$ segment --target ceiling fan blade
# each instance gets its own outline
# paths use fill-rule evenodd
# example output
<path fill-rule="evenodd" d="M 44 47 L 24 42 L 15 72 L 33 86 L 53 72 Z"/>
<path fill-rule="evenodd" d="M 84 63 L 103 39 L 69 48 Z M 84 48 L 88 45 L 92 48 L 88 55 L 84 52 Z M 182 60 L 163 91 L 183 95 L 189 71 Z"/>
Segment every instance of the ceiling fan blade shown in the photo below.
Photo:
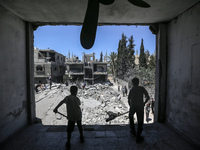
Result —
<path fill-rule="evenodd" d="M 99 1 L 97 0 L 88 0 L 88 4 L 85 17 L 84 20 L 82 28 L 81 33 L 80 39 L 82 47 L 86 49 L 90 49 L 93 45 L 95 40 L 97 25 L 98 21 L 99 9 Z"/>
<path fill-rule="evenodd" d="M 100 3 L 105 5 L 109 5 L 113 3 L 115 0 L 99 0 Z"/>
<path fill-rule="evenodd" d="M 134 5 L 139 6 L 137 7 L 149 8 L 150 6 L 150 5 L 142 0 L 127 0 Z"/>

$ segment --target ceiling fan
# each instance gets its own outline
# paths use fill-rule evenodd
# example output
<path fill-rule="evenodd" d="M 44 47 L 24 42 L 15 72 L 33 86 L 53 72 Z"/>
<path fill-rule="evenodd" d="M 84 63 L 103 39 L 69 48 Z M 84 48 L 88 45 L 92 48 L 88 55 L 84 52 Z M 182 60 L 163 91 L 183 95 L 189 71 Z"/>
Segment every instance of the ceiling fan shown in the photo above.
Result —
<path fill-rule="evenodd" d="M 88 49 L 92 48 L 93 45 L 95 41 L 96 31 L 98 22 L 99 10 L 99 5 L 100 3 L 105 5 L 109 5 L 113 3 L 116 0 L 88 0 L 88 4 L 84 20 L 81 32 L 80 38 L 81 44 L 83 48 Z M 150 5 L 142 0 L 128 0 L 130 3 L 136 6 L 146 8 L 150 7 Z"/>

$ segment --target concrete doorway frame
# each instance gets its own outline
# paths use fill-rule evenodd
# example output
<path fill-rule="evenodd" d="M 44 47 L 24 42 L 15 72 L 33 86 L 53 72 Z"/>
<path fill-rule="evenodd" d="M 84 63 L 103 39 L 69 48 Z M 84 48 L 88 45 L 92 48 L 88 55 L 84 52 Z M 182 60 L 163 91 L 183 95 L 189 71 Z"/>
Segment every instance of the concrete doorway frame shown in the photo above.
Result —
<path fill-rule="evenodd" d="M 162 23 L 164 24 L 159 24 L 149 25 L 152 32 L 152 34 L 156 35 L 156 66 L 155 87 L 155 109 L 154 122 L 163 122 L 165 121 L 166 109 L 166 102 L 167 72 L 167 43 L 166 45 L 167 39 L 167 28 L 166 24 Z M 34 85 L 34 51 L 33 53 L 34 45 L 34 36 L 33 32 L 37 29 L 38 26 L 36 26 L 28 22 L 26 22 L 26 41 L 27 39 L 26 46 L 26 50 L 27 48 L 26 55 L 26 59 L 27 79 L 27 95 L 28 103 L 27 101 L 28 119 L 28 123 L 31 124 L 35 122 L 36 113 L 35 110 L 36 104 L 35 106 Z M 53 24 L 46 24 L 44 25 L 55 25 Z M 44 24 L 41 24 L 42 27 Z"/>

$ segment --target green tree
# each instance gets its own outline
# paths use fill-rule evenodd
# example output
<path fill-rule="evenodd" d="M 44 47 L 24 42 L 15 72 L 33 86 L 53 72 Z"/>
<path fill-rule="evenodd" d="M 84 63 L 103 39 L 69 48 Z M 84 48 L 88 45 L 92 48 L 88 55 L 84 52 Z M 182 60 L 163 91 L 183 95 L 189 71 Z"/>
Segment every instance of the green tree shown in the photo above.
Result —
<path fill-rule="evenodd" d="M 117 63 L 116 72 L 116 76 L 119 77 L 120 77 L 122 73 L 121 69 L 122 71 L 122 55 L 121 44 L 121 40 L 119 40 L 118 47 L 117 52 L 118 50 L 117 59 Z"/>
<path fill-rule="evenodd" d="M 139 63 L 140 68 L 141 67 L 147 68 L 146 57 L 145 52 L 144 54 L 144 49 L 143 40 L 142 38 L 140 49 Z"/>
<path fill-rule="evenodd" d="M 154 55 L 151 55 L 150 58 L 149 65 L 148 66 L 151 70 L 156 67 L 156 61 L 154 60 L 156 60 Z"/>
<path fill-rule="evenodd" d="M 127 47 L 128 54 L 127 58 L 128 56 L 127 62 L 128 60 L 128 65 L 129 67 L 127 68 L 131 69 L 135 67 L 135 54 L 134 56 L 135 52 L 134 47 L 135 46 L 133 36 L 132 36 L 128 39 L 129 43 Z"/>
<path fill-rule="evenodd" d="M 126 45 L 127 43 L 127 38 L 124 34 L 123 32 L 121 42 L 121 46 L 122 54 L 121 52 L 122 58 L 122 77 L 125 75 L 128 69 L 127 58 L 128 60 L 128 53 Z"/>
<path fill-rule="evenodd" d="M 117 59 L 117 53 L 113 52 L 111 52 L 108 57 L 109 61 L 108 59 L 108 63 L 110 67 L 113 77 L 115 77 L 116 73 Z"/>
<path fill-rule="evenodd" d="M 147 67 L 149 63 L 149 60 L 150 54 L 148 50 L 146 50 L 145 52 Z"/>
<path fill-rule="evenodd" d="M 122 33 L 122 37 L 120 41 L 119 39 L 118 47 L 117 52 L 118 50 L 117 61 L 117 66 L 116 73 L 117 77 L 122 78 L 123 78 L 123 77 L 127 70 L 127 62 L 126 64 L 127 56 L 127 47 L 126 49 L 127 37 L 123 34 L 125 33 Z"/>

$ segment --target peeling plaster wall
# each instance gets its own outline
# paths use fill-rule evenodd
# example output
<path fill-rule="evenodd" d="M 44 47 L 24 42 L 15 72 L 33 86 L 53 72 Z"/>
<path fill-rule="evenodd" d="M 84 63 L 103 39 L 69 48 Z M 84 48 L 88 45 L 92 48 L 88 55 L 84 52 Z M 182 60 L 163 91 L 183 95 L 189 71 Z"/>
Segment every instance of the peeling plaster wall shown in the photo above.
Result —
<path fill-rule="evenodd" d="M 8 137 L 13 134 L 26 125 L 28 121 L 27 112 L 27 101 L 26 66 L 26 36 L 25 31 L 26 23 L 22 20 L 4 8 L 0 4 L 0 64 L 0 104 L 1 102 L 0 109 L 0 142 L 4 141 Z"/>
<path fill-rule="evenodd" d="M 189 139 L 199 145 L 200 141 L 200 16 L 200 3 L 199 3 L 173 20 L 168 24 L 168 45 L 167 43 L 168 51 L 168 57 L 167 92 L 166 115 L 166 120 L 168 124 L 174 128 L 180 133 L 184 135 Z"/>

